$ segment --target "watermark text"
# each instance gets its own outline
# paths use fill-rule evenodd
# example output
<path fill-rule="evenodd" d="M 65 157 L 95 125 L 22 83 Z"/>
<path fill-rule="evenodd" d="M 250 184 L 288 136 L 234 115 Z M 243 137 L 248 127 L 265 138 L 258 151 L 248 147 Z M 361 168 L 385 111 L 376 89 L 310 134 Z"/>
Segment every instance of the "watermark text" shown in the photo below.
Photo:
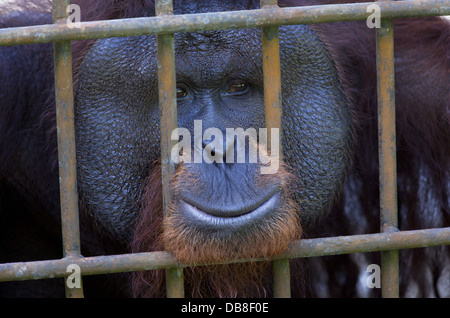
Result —
<path fill-rule="evenodd" d="M 368 28 L 380 28 L 381 14 L 381 9 L 379 5 L 375 4 L 371 4 L 367 6 L 367 8 L 366 12 L 371 13 L 368 17 L 366 21 L 366 24 Z"/>
<path fill-rule="evenodd" d="M 270 133 L 270 148 L 268 149 L 268 128 L 259 128 L 258 131 L 254 128 L 225 128 L 225 140 L 222 130 L 218 128 L 206 128 L 203 133 L 202 120 L 194 120 L 194 139 L 192 145 L 192 137 L 190 131 L 186 128 L 176 128 L 171 135 L 171 140 L 175 141 L 181 139 L 172 149 L 171 154 L 172 161 L 177 164 L 182 162 L 187 163 L 200 163 L 204 162 L 209 164 L 216 163 L 261 163 L 261 174 L 275 174 L 278 170 L 280 161 L 279 128 L 271 128 Z"/>

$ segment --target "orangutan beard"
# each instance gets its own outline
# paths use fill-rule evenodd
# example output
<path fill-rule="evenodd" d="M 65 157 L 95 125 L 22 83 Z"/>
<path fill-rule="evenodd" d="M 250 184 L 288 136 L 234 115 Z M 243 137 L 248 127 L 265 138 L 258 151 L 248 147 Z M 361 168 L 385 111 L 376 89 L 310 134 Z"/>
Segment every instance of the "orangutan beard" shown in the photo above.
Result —
<path fill-rule="evenodd" d="M 131 247 L 133 253 L 165 250 L 172 252 L 175 258 L 182 264 L 194 265 L 184 268 L 184 276 L 186 296 L 191 297 L 266 297 L 271 295 L 270 287 L 272 280 L 270 261 L 235 262 L 231 264 L 203 265 L 210 263 L 223 263 L 229 260 L 264 258 L 269 258 L 285 252 L 292 241 L 300 238 L 302 232 L 298 215 L 298 211 L 289 194 L 283 189 L 291 189 L 287 184 L 293 177 L 281 166 L 277 175 L 264 175 L 259 182 L 264 183 L 264 178 L 275 178 L 283 180 L 282 195 L 284 204 L 260 228 L 248 231 L 247 235 L 236 238 L 222 239 L 207 238 L 201 233 L 192 231 L 183 224 L 180 214 L 175 213 L 176 203 L 171 206 L 167 216 L 163 218 L 163 213 L 161 183 L 161 165 L 156 165 L 145 184 L 142 199 L 142 208 L 137 222 Z M 163 270 L 133 272 L 132 276 L 132 292 L 135 297 L 165 297 L 165 276 Z M 174 179 L 191 177 L 180 166 Z"/>

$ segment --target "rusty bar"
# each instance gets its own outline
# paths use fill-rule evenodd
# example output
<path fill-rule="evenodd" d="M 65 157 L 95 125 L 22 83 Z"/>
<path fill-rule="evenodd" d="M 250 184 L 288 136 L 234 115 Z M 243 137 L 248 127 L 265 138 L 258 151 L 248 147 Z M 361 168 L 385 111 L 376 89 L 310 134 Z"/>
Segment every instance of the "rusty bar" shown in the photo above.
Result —
<path fill-rule="evenodd" d="M 280 63 L 279 40 L 278 26 L 267 26 L 262 28 L 262 45 L 263 65 L 264 87 L 265 117 L 265 121 L 268 132 L 268 150 L 270 146 L 271 134 L 271 128 L 281 129 L 282 106 L 281 93 L 281 78 Z M 264 5 L 265 10 L 272 10 L 278 1 L 262 0 L 260 4 Z M 281 153 L 281 142 L 279 142 L 280 149 L 279 153 Z M 269 3 L 272 5 L 265 4 L 263 3 Z"/>
<path fill-rule="evenodd" d="M 445 228 L 431 229 L 422 230 L 404 231 L 357 235 L 298 240 L 292 243 L 285 255 L 280 255 L 279 258 L 287 257 L 298 258 L 324 256 L 381 251 L 427 247 L 445 245 L 450 245 L 450 227 Z"/>
<path fill-rule="evenodd" d="M 57 125 L 58 153 L 60 189 L 61 222 L 62 226 L 63 254 L 65 258 L 77 258 L 81 256 L 80 251 L 80 242 L 77 183 L 75 138 L 74 125 L 72 66 L 71 46 L 70 41 L 54 42 L 54 65 L 55 87 L 55 94 Z M 69 0 L 60 0 L 58 1 L 53 1 L 53 22 L 58 25 L 65 23 L 66 15 L 66 9 L 69 4 Z M 69 288 L 66 282 L 66 297 L 75 298 L 83 297 L 83 288 Z"/>
<path fill-rule="evenodd" d="M 75 261 L 67 258 L 52 260 L 14 263 L 0 264 L 0 281 L 12 281 L 33 280 L 64 277 L 67 275 L 66 270 L 70 264 L 75 263 L 81 267 L 82 276 L 126 272 L 138 270 L 151 270 L 169 268 L 177 266 L 175 261 L 170 252 L 152 252 L 150 253 L 138 253 L 80 258 Z"/>
<path fill-rule="evenodd" d="M 281 78 L 280 63 L 279 40 L 279 33 L 278 26 L 265 26 L 261 28 L 262 40 L 263 71 L 264 81 L 265 120 L 267 131 L 267 148 L 270 152 L 274 149 L 270 149 L 272 136 L 271 129 L 275 128 L 281 131 L 282 104 L 281 95 Z M 277 298 L 289 298 L 291 295 L 289 259 L 273 260 L 273 295 Z M 277 0 L 261 0 L 261 9 L 266 10 L 278 9 Z M 279 147 L 278 152 L 281 156 L 282 151 L 281 132 L 278 143 Z"/>
<path fill-rule="evenodd" d="M 281 259 L 288 257 L 304 257 L 384 250 L 449 244 L 449 228 L 442 229 L 374 234 L 364 236 L 354 236 L 297 241 L 292 246 L 289 253 L 282 255 Z M 114 36 L 137 35 L 145 23 L 154 22 L 165 24 L 156 18 L 143 18 L 141 19 L 126 19 L 122 25 L 119 21 L 110 21 L 83 23 L 84 33 L 80 35 L 78 31 L 65 33 L 68 29 L 62 24 L 56 24 L 52 26 L 47 26 L 16 28 L 0 30 L 0 45 L 9 45 L 31 43 L 40 43 L 58 40 L 66 40 L 77 39 L 77 36 L 90 36 L 87 38 L 101 38 Z M 0 264 L 0 280 L 20 280 L 59 277 L 66 276 L 65 270 L 68 264 L 76 261 L 66 258 L 62 260 L 5 264 Z M 116 263 L 118 256 L 107 256 L 91 258 L 79 258 L 78 260 L 83 263 L 89 260 L 105 262 L 98 268 L 92 269 L 90 265 L 83 265 L 82 273 L 92 271 L 91 275 L 100 273 L 104 267 L 111 272 L 117 272 L 136 270 L 133 264 L 139 259 L 144 265 L 142 270 L 152 269 L 154 262 L 151 258 L 156 253 L 162 253 L 168 259 L 160 266 L 164 268 L 178 266 L 169 253 L 160 252 L 133 254 L 128 258 L 124 255 L 128 263 Z M 287 11 L 273 10 L 276 21 L 269 21 L 265 22 L 261 15 L 255 14 L 256 20 L 252 20 L 244 26 L 236 27 L 251 27 L 253 23 L 264 25 L 294 24 L 295 18 L 305 22 L 300 23 L 314 23 L 338 21 L 361 20 L 365 19 L 362 12 L 357 12 L 351 16 L 346 16 L 350 11 L 350 5 L 336 5 L 340 7 L 349 7 L 348 11 L 342 12 L 336 17 L 324 15 L 318 17 L 313 17 L 315 11 L 323 8 L 306 7 L 306 14 L 287 18 L 289 23 L 280 22 Z M 449 1 L 437 1 L 433 2 L 411 1 L 406 4 L 419 5 L 419 10 L 411 10 L 401 11 L 405 4 L 400 1 L 387 4 L 379 3 L 383 13 L 383 18 L 401 17 L 417 15 L 439 15 L 450 14 Z M 153 31 L 147 32 L 141 34 L 162 34 L 171 28 L 181 28 L 180 32 L 191 32 L 191 30 L 184 30 L 182 25 L 168 26 Z M 232 23 L 224 20 L 224 24 L 206 26 L 206 28 L 229 28 L 228 23 Z M 196 25 L 195 19 L 189 22 L 193 32 L 198 28 L 203 28 L 202 23 Z M 14 31 L 20 33 L 18 43 L 9 42 L 14 35 Z M 104 28 L 101 36 L 93 36 L 97 27 Z M 385 225 L 382 219 L 382 229 L 390 231 L 392 225 Z M 54 275 L 52 266 L 60 266 Z M 200 14 L 198 18 L 210 19 L 211 18 Z M 49 273 L 47 275 L 44 266 L 49 266 Z M 138 26 L 133 26 L 133 23 L 143 22 Z M 55 54 L 55 78 L 57 66 Z M 238 18 L 238 23 L 243 23 L 242 18 Z M 121 32 L 131 32 L 123 35 L 118 34 Z M 67 46 L 61 50 L 67 52 Z M 108 265 L 114 265 L 112 271 Z M 310 22 L 306 22 L 309 18 L 314 20 Z M 324 12 L 328 12 L 330 5 Z M 36 33 L 30 35 L 26 32 Z M 108 29 L 109 25 L 113 29 Z M 45 31 L 49 28 L 50 32 Z"/>
<path fill-rule="evenodd" d="M 377 86 L 378 112 L 379 167 L 380 197 L 380 230 L 383 232 L 396 231 L 398 226 L 397 199 L 397 181 L 396 148 L 395 95 L 394 58 L 393 20 L 384 18 L 382 10 L 380 26 L 376 31 Z M 381 279 L 382 297 L 399 298 L 399 276 L 398 251 L 393 250 L 381 253 Z"/>
<path fill-rule="evenodd" d="M 63 40 L 80 40 L 154 34 L 163 34 L 181 32 L 196 32 L 238 28 L 247 28 L 274 25 L 305 24 L 365 20 L 371 14 L 366 12 L 367 8 L 371 3 L 353 3 L 349 4 L 341 4 L 284 8 L 265 10 L 255 10 L 179 15 L 160 17 L 150 17 L 102 21 L 81 22 L 79 28 L 70 28 L 66 25 L 45 25 L 0 29 L 0 46 L 37 43 L 44 43 Z M 380 7 L 384 18 L 396 18 L 446 15 L 450 15 L 450 0 L 424 1 L 417 0 L 415 1 L 397 1 L 390 3 L 377 3 Z"/>
<path fill-rule="evenodd" d="M 291 298 L 291 289 L 290 278 L 291 280 L 290 271 L 290 265 L 289 260 L 287 257 L 286 259 L 272 260 L 273 280 L 273 294 L 274 298 Z"/>
<path fill-rule="evenodd" d="M 18 281 L 65 277 L 68 264 L 74 263 L 79 265 L 83 276 L 147 270 L 153 270 L 167 268 L 175 268 L 180 266 L 169 252 L 154 252 L 88 257 L 73 260 L 65 258 L 56 260 L 37 261 L 0 264 L 0 281 Z M 450 227 L 434 229 L 403 231 L 347 236 L 332 237 L 312 239 L 304 239 L 292 242 L 287 252 L 277 257 L 277 259 L 313 257 L 392 250 L 429 247 L 433 246 L 450 245 Z M 232 263 L 256 261 L 267 261 L 268 259 L 263 258 L 259 259 L 245 259 L 235 260 L 225 263 Z"/>
<path fill-rule="evenodd" d="M 172 201 L 171 181 L 175 173 L 175 165 L 171 158 L 172 150 L 178 141 L 171 139 L 172 133 L 177 127 L 176 81 L 175 68 L 175 59 L 174 38 L 174 34 L 159 34 L 157 38 L 158 79 L 161 143 L 161 158 L 162 180 L 163 202 L 163 210 L 164 216 L 167 216 L 168 210 Z M 184 297 L 184 291 L 183 268 L 171 268 L 166 270 L 166 287 L 167 297 L 172 298 L 180 298 Z M 173 7 L 172 0 L 160 0 L 156 2 L 156 15 L 167 17 L 173 15 Z"/>

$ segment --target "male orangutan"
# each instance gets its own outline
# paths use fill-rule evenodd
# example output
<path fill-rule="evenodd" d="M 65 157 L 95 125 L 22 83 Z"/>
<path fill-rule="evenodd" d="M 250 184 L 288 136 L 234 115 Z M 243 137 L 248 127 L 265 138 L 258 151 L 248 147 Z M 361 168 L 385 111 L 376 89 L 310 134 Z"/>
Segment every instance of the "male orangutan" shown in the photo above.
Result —
<path fill-rule="evenodd" d="M 171 185 L 174 199 L 166 218 L 162 218 L 162 204 L 156 46 L 156 36 L 125 37 L 73 42 L 75 97 L 75 115 L 82 252 L 83 256 L 168 250 L 182 263 L 195 264 L 247 257 L 268 257 L 284 252 L 293 239 L 379 232 L 375 31 L 362 22 L 283 26 L 279 27 L 280 39 L 283 116 L 282 139 L 283 159 L 275 173 L 262 174 L 262 161 L 239 163 L 229 160 L 238 139 L 223 140 L 224 149 L 211 149 L 212 138 L 205 138 L 199 143 L 191 140 L 193 152 L 209 149 L 216 161 L 180 162 Z M 52 44 L 0 47 L 0 263 L 60 258 L 61 252 Z M 450 226 L 450 172 L 449 23 L 440 17 L 395 20 L 395 69 L 397 121 L 399 226 L 401 230 Z M 227 129 L 259 129 L 265 127 L 261 43 L 261 30 L 256 27 L 208 32 L 175 34 L 178 125 L 194 135 L 194 122 L 202 122 L 201 134 L 210 128 L 219 129 L 225 138 Z M 292 296 L 339 297 L 375 296 L 379 292 L 364 285 L 368 264 L 379 263 L 377 252 L 291 261 Z M 271 262 L 185 268 L 186 295 L 206 297 L 271 296 Z M 448 246 L 400 251 L 400 295 L 450 297 L 450 251 Z M 164 274 L 158 271 L 83 278 L 86 296 L 156 297 L 165 295 Z M 154 2 L 149 0 L 107 1 L 79 1 L 83 21 L 154 16 Z M 0 283 L 0 295 L 7 297 L 65 295 L 62 280 Z M 255 9 L 259 8 L 259 1 L 198 1 L 174 0 L 174 14 L 184 14 Z M 51 13 L 26 10 L 15 11 L 3 6 L 0 10 L 0 28 L 51 23 Z M 280 6 L 331 3 L 332 1 L 280 1 Z M 249 142 L 243 149 L 248 156 L 252 147 Z"/>

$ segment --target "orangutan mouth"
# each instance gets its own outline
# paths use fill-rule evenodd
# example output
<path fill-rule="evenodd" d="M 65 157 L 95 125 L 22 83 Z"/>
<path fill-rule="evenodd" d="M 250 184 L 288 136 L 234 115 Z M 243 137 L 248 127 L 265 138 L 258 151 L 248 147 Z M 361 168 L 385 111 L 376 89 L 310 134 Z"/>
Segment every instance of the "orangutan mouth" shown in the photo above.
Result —
<path fill-rule="evenodd" d="M 266 216 L 280 205 L 281 200 L 279 190 L 261 201 L 248 205 L 237 210 L 223 209 L 219 208 L 215 209 L 208 208 L 204 209 L 195 206 L 183 200 L 180 205 L 186 217 L 193 221 L 199 226 L 211 229 L 224 230 L 228 231 L 232 228 L 236 229 L 236 227 L 246 227 L 252 223 L 264 220 Z"/>

